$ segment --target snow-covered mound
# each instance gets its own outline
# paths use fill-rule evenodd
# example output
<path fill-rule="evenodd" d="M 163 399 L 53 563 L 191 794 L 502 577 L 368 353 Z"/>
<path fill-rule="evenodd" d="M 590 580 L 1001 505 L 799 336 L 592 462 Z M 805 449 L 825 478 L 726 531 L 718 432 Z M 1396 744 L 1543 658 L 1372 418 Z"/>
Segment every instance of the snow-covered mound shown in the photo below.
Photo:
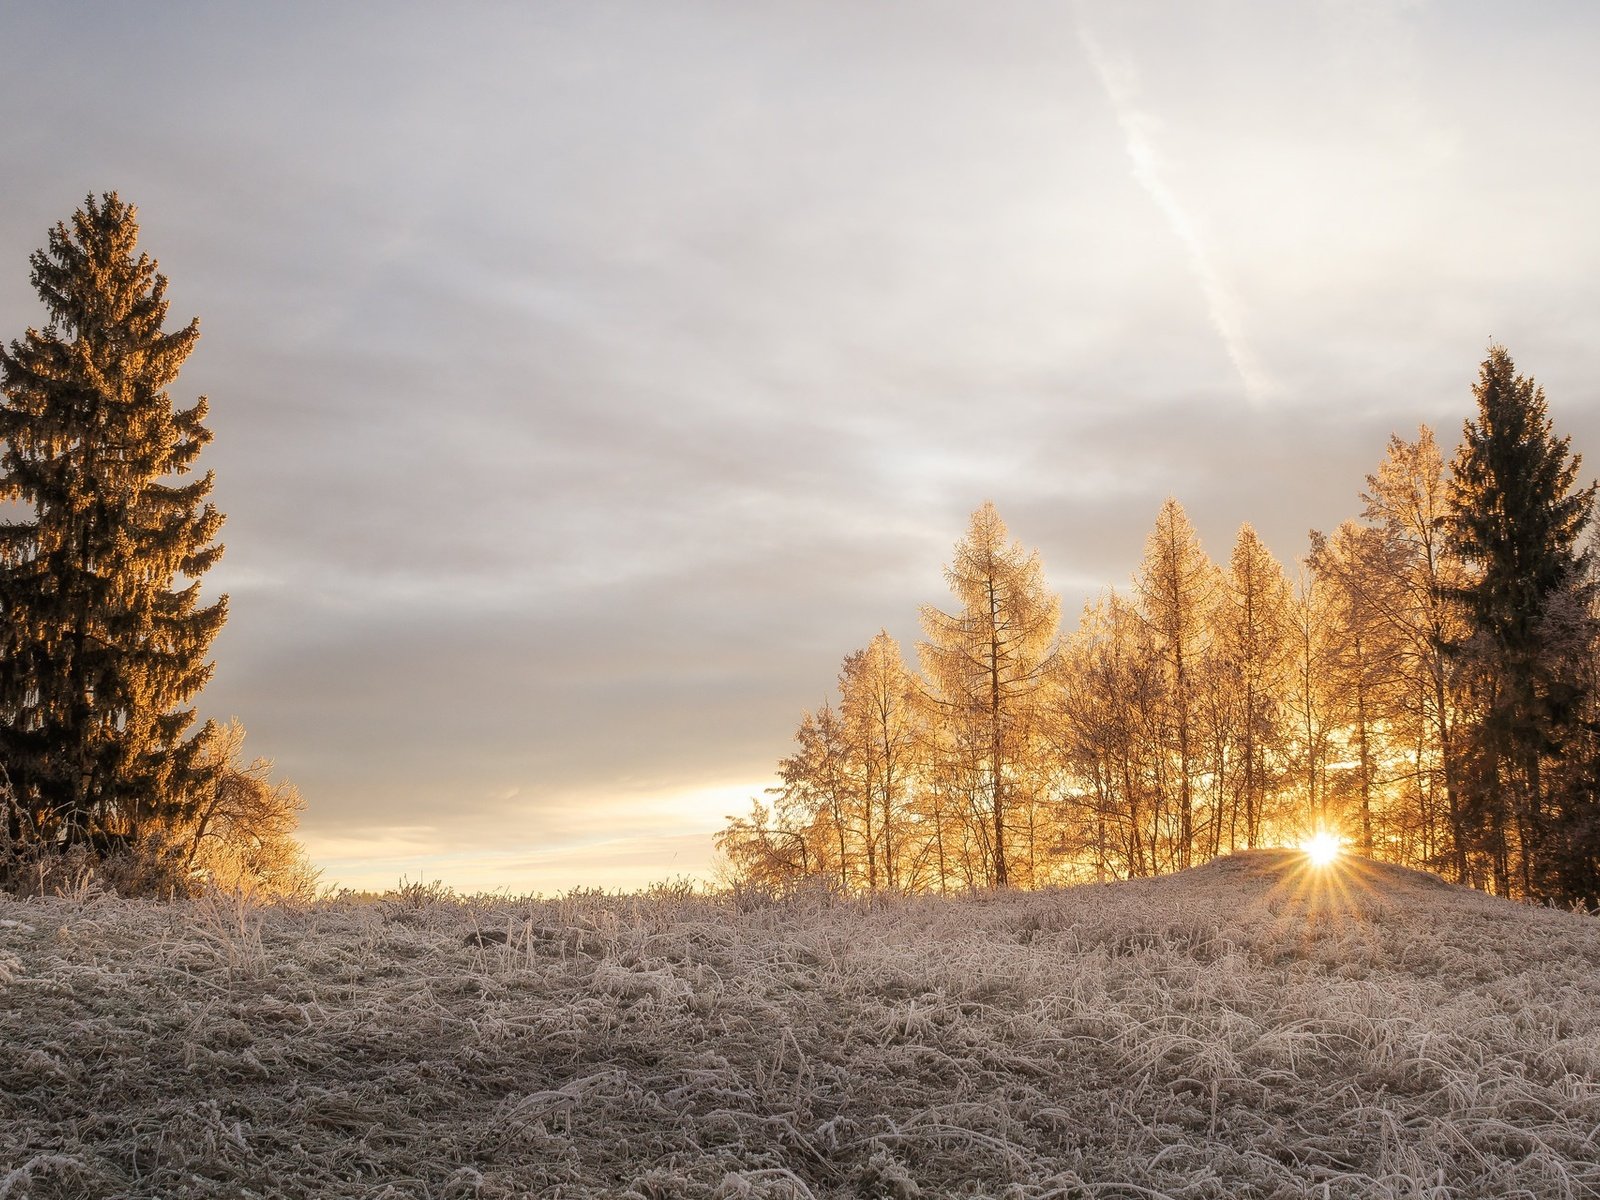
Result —
<path fill-rule="evenodd" d="M 1493 900 L 1412 871 L 1349 862 L 1315 871 L 1295 852 L 1236 854 L 1175 877 L 1038 894 L 837 903 L 821 897 L 762 905 L 673 895 L 529 901 L 406 893 L 383 900 L 273 910 L 219 901 L 154 906 L 98 897 L 23 903 L 0 899 L 0 1197 L 933 1197 L 1581 1197 L 1600 1191 L 1600 921 Z"/>

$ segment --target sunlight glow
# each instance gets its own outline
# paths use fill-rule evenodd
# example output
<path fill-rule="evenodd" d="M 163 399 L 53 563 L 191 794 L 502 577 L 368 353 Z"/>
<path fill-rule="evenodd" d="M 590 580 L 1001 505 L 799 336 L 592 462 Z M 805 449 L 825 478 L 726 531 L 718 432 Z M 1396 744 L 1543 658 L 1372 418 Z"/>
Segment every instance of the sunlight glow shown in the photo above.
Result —
<path fill-rule="evenodd" d="M 1324 830 L 1318 832 L 1301 844 L 1300 849 L 1304 851 L 1312 866 L 1325 867 L 1330 865 L 1339 857 L 1341 850 L 1341 839 L 1333 833 Z"/>

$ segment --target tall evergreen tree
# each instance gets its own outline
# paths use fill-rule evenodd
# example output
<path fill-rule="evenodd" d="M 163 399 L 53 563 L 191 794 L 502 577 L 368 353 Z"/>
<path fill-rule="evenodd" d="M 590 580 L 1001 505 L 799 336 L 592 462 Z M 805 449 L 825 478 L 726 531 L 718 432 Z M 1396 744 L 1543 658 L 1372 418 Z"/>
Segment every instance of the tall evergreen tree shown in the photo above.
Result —
<path fill-rule="evenodd" d="M 14 838 L 51 845 L 118 835 L 135 838 L 151 820 L 181 819 L 197 803 L 217 768 L 201 753 L 203 730 L 187 736 L 195 716 L 188 703 L 212 673 L 207 652 L 226 615 L 226 598 L 202 604 L 199 579 L 223 552 L 214 539 L 224 518 L 210 502 L 211 473 L 183 482 L 212 433 L 205 428 L 206 400 L 175 410 L 167 391 L 198 338 L 198 321 L 165 333 L 167 280 L 137 247 L 136 210 L 111 192 L 48 232 L 48 247 L 31 255 L 32 281 L 49 318 L 0 351 L 0 499 L 17 503 L 25 518 L 0 523 L 0 757 L 9 777 L 8 831 Z"/>
<path fill-rule="evenodd" d="M 1560 645 L 1575 613 L 1588 610 L 1589 556 L 1579 543 L 1594 511 L 1595 485 L 1577 487 L 1580 458 L 1569 452 L 1569 439 L 1554 436 L 1542 389 L 1518 373 L 1507 350 L 1495 344 L 1484 361 L 1474 391 L 1479 415 L 1468 422 L 1452 468 L 1449 527 L 1454 544 L 1474 574 L 1460 593 L 1473 627 L 1471 656 L 1480 712 L 1472 734 L 1466 811 L 1499 891 L 1548 896 L 1565 890 L 1552 871 L 1560 856 L 1551 836 L 1556 825 L 1570 822 L 1571 810 L 1591 807 L 1593 796 L 1556 794 L 1551 783 L 1585 703 L 1581 675 L 1562 666 L 1574 660 Z"/>

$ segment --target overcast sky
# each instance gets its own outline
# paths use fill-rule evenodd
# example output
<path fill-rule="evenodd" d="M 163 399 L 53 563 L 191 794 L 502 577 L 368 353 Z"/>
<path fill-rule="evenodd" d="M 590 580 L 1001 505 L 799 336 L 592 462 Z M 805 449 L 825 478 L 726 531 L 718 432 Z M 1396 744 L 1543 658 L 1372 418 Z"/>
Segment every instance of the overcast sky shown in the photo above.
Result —
<path fill-rule="evenodd" d="M 173 324 L 198 314 L 204 334 L 173 395 L 209 394 L 226 556 L 209 580 L 232 597 L 202 712 L 244 720 L 250 741 L 309 797 L 304 839 L 332 882 L 385 887 L 404 877 L 518 891 L 629 885 L 707 869 L 712 830 L 768 783 L 803 710 L 824 700 L 842 657 L 886 626 L 912 654 L 918 604 L 943 601 L 941 569 L 973 508 L 991 498 L 1018 538 L 1038 548 L 1067 613 L 1134 570 L 1162 499 L 1177 496 L 1218 559 L 1249 520 L 1285 562 L 1348 515 L 1389 434 L 1430 422 L 1453 447 L 1491 337 L 1544 385 L 1558 429 L 1600 456 L 1600 5 L 1458 2 L 886 3 L 78 4 L 0 3 L 0 337 L 43 321 L 25 260 L 88 193 L 115 189 L 140 208 L 144 245 L 169 277 Z"/>

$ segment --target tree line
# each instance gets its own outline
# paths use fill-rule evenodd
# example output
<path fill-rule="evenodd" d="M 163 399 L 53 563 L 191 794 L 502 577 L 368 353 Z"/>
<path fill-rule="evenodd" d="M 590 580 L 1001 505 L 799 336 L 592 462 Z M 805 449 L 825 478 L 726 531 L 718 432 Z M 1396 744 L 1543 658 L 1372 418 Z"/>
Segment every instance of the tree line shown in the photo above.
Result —
<path fill-rule="evenodd" d="M 774 789 L 723 828 L 716 841 L 735 879 L 780 888 L 811 877 L 849 891 L 943 891 L 1141 877 L 1176 871 L 1236 849 L 1297 843 L 1317 830 L 1332 832 L 1361 855 L 1424 868 L 1502 895 L 1592 905 L 1600 901 L 1600 617 L 1589 531 L 1596 485 L 1577 483 L 1580 460 L 1553 431 L 1543 391 L 1494 344 L 1472 389 L 1478 408 L 1448 462 L 1426 425 L 1412 441 L 1395 435 L 1361 496 L 1361 513 L 1329 533 L 1317 532 L 1291 574 L 1245 523 L 1224 564 L 1211 560 L 1178 501 L 1162 504 L 1130 587 L 1100 595 L 1067 632 L 1038 555 L 1013 539 L 992 503 L 978 508 L 944 572 L 954 603 L 923 608 L 914 669 L 887 631 L 843 659 L 835 700 L 804 714 Z"/>
<path fill-rule="evenodd" d="M 206 397 L 176 408 L 168 391 L 199 337 L 198 319 L 167 331 L 167 280 L 138 245 L 137 211 L 110 192 L 49 230 L 47 246 L 30 256 L 31 278 L 48 320 L 0 349 L 0 501 L 6 504 L 0 539 L 0 888 L 41 891 L 97 870 L 121 890 L 173 894 L 208 886 L 247 885 L 294 893 L 313 887 L 314 875 L 292 835 L 303 803 L 293 785 L 272 781 L 268 760 L 244 761 L 239 722 L 196 724 L 192 701 L 212 674 L 209 650 L 227 615 L 227 597 L 204 598 L 200 580 L 220 557 L 223 516 L 210 500 L 212 473 L 194 474 L 197 460 L 210 439 Z"/>

